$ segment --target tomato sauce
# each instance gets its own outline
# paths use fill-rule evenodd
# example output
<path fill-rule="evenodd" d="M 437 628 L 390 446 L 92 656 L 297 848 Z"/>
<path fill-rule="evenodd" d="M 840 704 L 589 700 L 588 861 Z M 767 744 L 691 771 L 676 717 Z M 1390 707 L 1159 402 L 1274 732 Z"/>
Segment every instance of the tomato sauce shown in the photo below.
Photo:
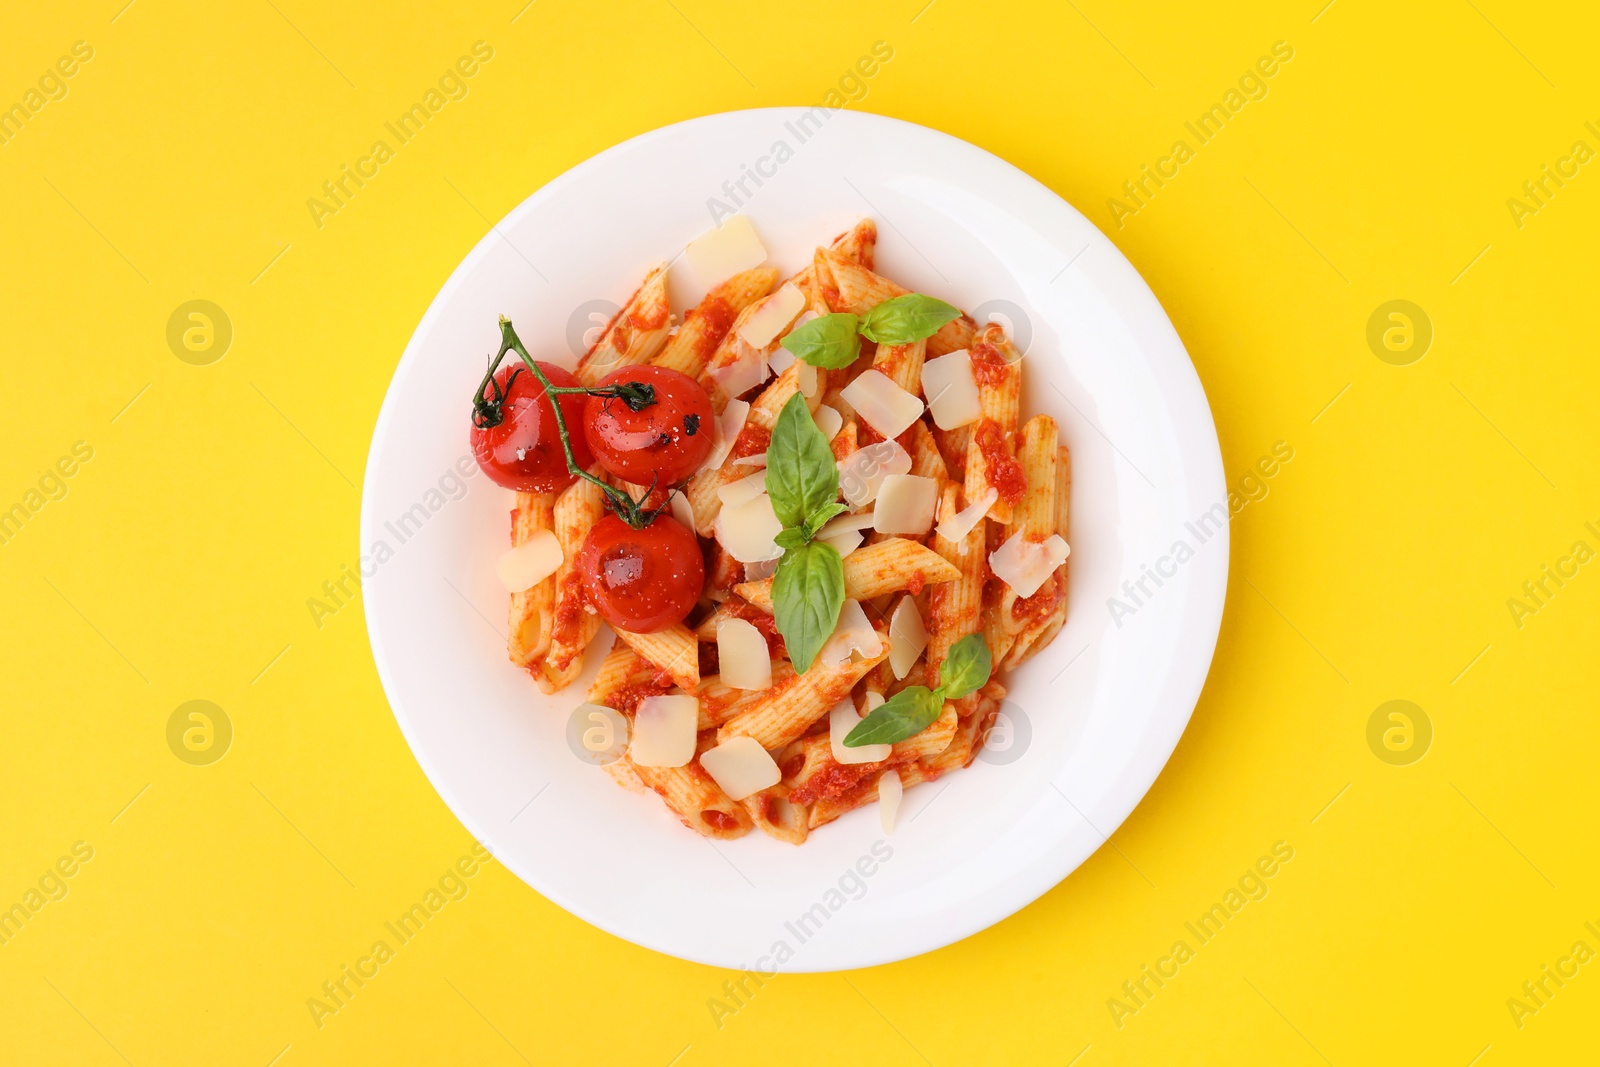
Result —
<path fill-rule="evenodd" d="M 913 573 L 907 583 L 906 590 L 910 595 L 915 596 L 919 595 L 926 586 L 926 574 L 920 569 Z"/>
<path fill-rule="evenodd" d="M 871 444 L 882 442 L 886 439 L 869 424 L 863 420 L 858 420 L 857 427 L 857 440 L 858 448 L 863 448 Z M 916 448 L 916 421 L 894 439 L 908 454 L 915 454 Z"/>
<path fill-rule="evenodd" d="M 1055 609 L 1061 598 L 1062 590 L 1058 575 L 1052 574 L 1040 588 L 1032 596 L 1015 600 L 1011 609 L 1012 617 L 1020 621 L 1034 622 L 1046 617 Z"/>
<path fill-rule="evenodd" d="M 648 697 L 663 695 L 670 689 L 672 684 L 670 679 L 665 679 L 665 684 L 657 684 L 663 680 L 659 675 L 647 682 L 627 684 L 608 696 L 606 705 L 630 717 L 636 714 L 640 702 Z"/>
<path fill-rule="evenodd" d="M 974 378 L 980 386 L 997 387 L 1004 384 L 1012 373 L 1012 368 L 997 347 L 986 342 L 977 342 L 968 349 Z"/>
<path fill-rule="evenodd" d="M 719 832 L 729 832 L 739 827 L 739 822 L 734 816 L 716 809 L 707 809 L 700 813 L 701 819 L 709 826 Z"/>
<path fill-rule="evenodd" d="M 659 329 L 666 323 L 669 312 L 665 302 L 653 306 L 648 315 L 641 315 L 638 309 L 628 312 L 628 322 L 637 329 L 646 331 Z"/>
<path fill-rule="evenodd" d="M 757 424 L 747 422 L 737 438 L 729 456 L 730 459 L 740 459 L 766 452 L 770 444 L 771 431 Z"/>
<path fill-rule="evenodd" d="M 871 774 L 882 766 L 879 762 L 853 765 L 831 764 L 815 774 L 802 786 L 792 791 L 789 798 L 792 803 L 811 804 L 822 798 L 836 799 L 846 794 L 859 784 L 863 778 Z"/>
<path fill-rule="evenodd" d="M 998 491 L 1000 499 L 1010 504 L 1015 504 L 1021 499 L 1026 489 L 1026 480 L 1020 464 L 1006 445 L 1000 428 L 992 419 L 984 418 L 977 425 L 974 431 L 974 438 L 984 458 L 988 483 Z"/>
<path fill-rule="evenodd" d="M 583 650 L 574 647 L 580 614 L 585 610 L 586 598 L 580 573 L 574 568 L 563 578 L 557 591 L 557 604 L 552 630 L 552 643 L 568 648 L 567 654 L 551 656 L 547 664 L 556 671 L 566 670 L 572 659 Z"/>
<path fill-rule="evenodd" d="M 737 315 L 728 303 L 719 297 L 711 296 L 690 312 L 688 316 L 702 320 L 704 324 L 697 341 L 699 357 L 703 360 L 709 360 L 726 335 Z"/>

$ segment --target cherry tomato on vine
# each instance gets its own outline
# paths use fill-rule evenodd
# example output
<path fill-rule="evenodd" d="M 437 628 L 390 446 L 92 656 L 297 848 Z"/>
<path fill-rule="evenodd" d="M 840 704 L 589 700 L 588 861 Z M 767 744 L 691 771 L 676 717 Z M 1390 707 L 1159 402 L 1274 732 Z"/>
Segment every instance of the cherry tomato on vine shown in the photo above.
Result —
<path fill-rule="evenodd" d="M 615 627 L 638 633 L 657 632 L 683 620 L 699 599 L 704 583 L 704 562 L 696 535 L 675 519 L 663 513 L 641 529 L 635 529 L 609 510 L 594 526 L 579 551 L 575 564 L 589 600 L 601 617 Z"/>
<path fill-rule="evenodd" d="M 569 472 L 553 408 L 539 381 L 515 355 L 481 387 L 473 415 L 470 444 L 480 467 L 495 483 L 510 489 L 529 492 L 560 492 L 576 480 Z M 561 411 L 567 424 L 576 463 L 586 469 L 594 458 L 582 434 L 575 432 L 584 418 L 586 395 L 575 393 L 560 396 Z M 577 387 L 579 383 L 570 372 L 541 360 L 537 364 L 556 388 Z"/>
<path fill-rule="evenodd" d="M 637 410 L 625 400 L 615 397 L 589 396 L 583 421 L 583 435 L 590 450 L 608 472 L 637 484 L 648 485 L 655 481 L 664 486 L 675 485 L 690 477 L 705 461 L 713 448 L 713 411 L 707 391 L 688 375 L 670 368 L 648 365 L 631 365 L 609 373 L 599 384 L 603 387 L 627 383 L 645 384 L 654 390 L 654 402 Z"/>

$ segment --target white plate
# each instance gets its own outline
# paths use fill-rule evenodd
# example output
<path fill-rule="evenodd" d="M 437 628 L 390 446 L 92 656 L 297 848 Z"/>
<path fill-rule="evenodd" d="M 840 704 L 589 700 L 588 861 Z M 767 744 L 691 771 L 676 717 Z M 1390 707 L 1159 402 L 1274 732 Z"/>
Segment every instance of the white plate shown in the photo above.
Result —
<path fill-rule="evenodd" d="M 397 719 L 421 766 L 454 812 L 507 868 L 562 907 L 617 936 L 669 954 L 723 967 L 815 972 L 885 963 L 946 945 L 1004 919 L 1055 885 L 1103 843 L 1145 794 L 1181 736 L 1209 668 L 1222 613 L 1228 561 L 1227 520 L 1205 541 L 1188 525 L 1227 499 L 1217 437 L 1200 381 L 1164 311 L 1132 266 L 1085 218 L 1041 184 L 980 148 L 926 128 L 863 113 L 768 109 L 713 115 L 654 131 L 599 154 L 537 191 L 487 234 L 441 289 L 400 361 L 375 428 L 362 502 L 366 611 L 376 664 Z M 653 795 L 631 794 L 569 750 L 565 727 L 593 672 L 551 699 L 505 659 L 506 595 L 493 566 L 507 545 L 510 496 L 474 469 L 466 446 L 470 396 L 497 341 L 496 315 L 507 313 L 536 357 L 571 361 L 569 336 L 628 296 L 653 261 L 670 258 L 713 224 L 711 197 L 732 205 L 730 188 L 782 270 L 801 268 L 814 249 L 866 214 L 879 223 L 878 270 L 908 287 L 1008 321 L 1027 352 L 1023 409 L 1053 414 L 1073 455 L 1071 590 L 1067 623 L 1051 647 L 1005 680 L 1014 741 L 968 768 L 907 792 L 898 829 L 885 836 L 875 806 L 852 813 L 793 848 L 757 833 L 716 844 L 685 830 Z M 1108 602 L 1182 540 L 1197 552 L 1158 587 L 1147 577 L 1135 611 L 1114 620 Z M 675 312 L 699 298 L 680 260 L 673 272 Z"/>

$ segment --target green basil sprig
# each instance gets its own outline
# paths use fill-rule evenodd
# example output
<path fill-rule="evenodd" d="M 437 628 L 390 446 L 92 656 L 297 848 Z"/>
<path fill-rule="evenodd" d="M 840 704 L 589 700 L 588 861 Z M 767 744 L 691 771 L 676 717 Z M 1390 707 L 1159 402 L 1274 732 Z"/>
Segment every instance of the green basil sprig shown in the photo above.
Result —
<path fill-rule="evenodd" d="M 906 344 L 931 336 L 947 323 L 957 318 L 962 312 L 944 301 L 913 293 L 892 298 L 875 306 L 862 318 L 859 329 L 863 335 L 880 344 Z"/>
<path fill-rule="evenodd" d="M 945 700 L 959 700 L 987 684 L 992 668 L 991 655 L 982 634 L 968 634 L 956 643 L 940 666 L 940 686 L 932 691 L 924 686 L 909 686 L 901 690 L 859 722 L 844 739 L 843 746 L 853 748 L 871 744 L 894 743 L 919 734 L 940 716 Z"/>
<path fill-rule="evenodd" d="M 859 320 L 855 314 L 836 313 L 819 317 L 793 330 L 782 339 L 780 345 L 798 358 L 817 367 L 837 369 L 849 366 L 860 355 Z"/>
<path fill-rule="evenodd" d="M 775 625 L 785 642 L 797 673 L 806 672 L 836 627 L 845 596 L 841 556 L 833 546 L 813 540 L 823 525 L 847 508 L 838 502 L 838 471 L 828 442 L 816 425 L 803 397 L 797 394 L 786 403 L 774 425 L 768 449 L 765 485 L 776 516 L 784 528 L 774 540 L 784 552 L 773 575 L 772 591 Z"/>
<path fill-rule="evenodd" d="M 861 335 L 881 344 L 907 344 L 933 335 L 945 324 L 960 316 L 961 311 L 944 301 L 914 293 L 891 298 L 879 304 L 860 317 L 847 313 L 836 313 L 818 317 L 787 334 L 779 343 L 799 359 L 818 367 L 833 369 L 847 367 L 859 357 Z"/>

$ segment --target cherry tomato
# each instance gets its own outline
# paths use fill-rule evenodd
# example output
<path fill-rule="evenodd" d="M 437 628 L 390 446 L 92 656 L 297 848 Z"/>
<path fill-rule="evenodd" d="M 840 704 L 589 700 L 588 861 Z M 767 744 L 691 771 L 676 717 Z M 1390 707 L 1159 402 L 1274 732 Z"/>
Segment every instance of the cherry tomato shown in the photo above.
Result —
<path fill-rule="evenodd" d="M 608 511 L 594 526 L 579 551 L 575 564 L 589 600 L 601 617 L 615 627 L 638 633 L 657 632 L 683 620 L 699 600 L 704 582 L 704 560 L 694 532 L 664 513 L 640 531 L 632 528 L 615 514 Z"/>
<path fill-rule="evenodd" d="M 631 365 L 609 373 L 599 384 L 603 386 L 627 382 L 645 383 L 654 389 L 655 402 L 636 412 L 621 398 L 589 396 L 583 423 L 586 442 L 606 471 L 636 484 L 649 485 L 654 480 L 663 486 L 679 484 L 700 468 L 712 450 L 714 414 L 708 394 L 700 384 L 680 371 L 652 365 Z"/>
<path fill-rule="evenodd" d="M 513 357 L 495 373 L 495 385 L 485 385 L 484 396 L 492 399 L 497 394 L 504 397 L 499 425 L 483 428 L 475 415 L 470 435 L 470 445 L 481 469 L 497 484 L 513 490 L 529 492 L 559 492 L 576 481 L 568 469 L 552 405 L 541 384 L 521 360 Z M 577 464 L 586 469 L 594 458 L 580 429 L 587 397 L 576 393 L 559 397 Z M 537 364 L 555 387 L 575 387 L 579 384 L 572 374 L 552 364 L 538 360 Z"/>

